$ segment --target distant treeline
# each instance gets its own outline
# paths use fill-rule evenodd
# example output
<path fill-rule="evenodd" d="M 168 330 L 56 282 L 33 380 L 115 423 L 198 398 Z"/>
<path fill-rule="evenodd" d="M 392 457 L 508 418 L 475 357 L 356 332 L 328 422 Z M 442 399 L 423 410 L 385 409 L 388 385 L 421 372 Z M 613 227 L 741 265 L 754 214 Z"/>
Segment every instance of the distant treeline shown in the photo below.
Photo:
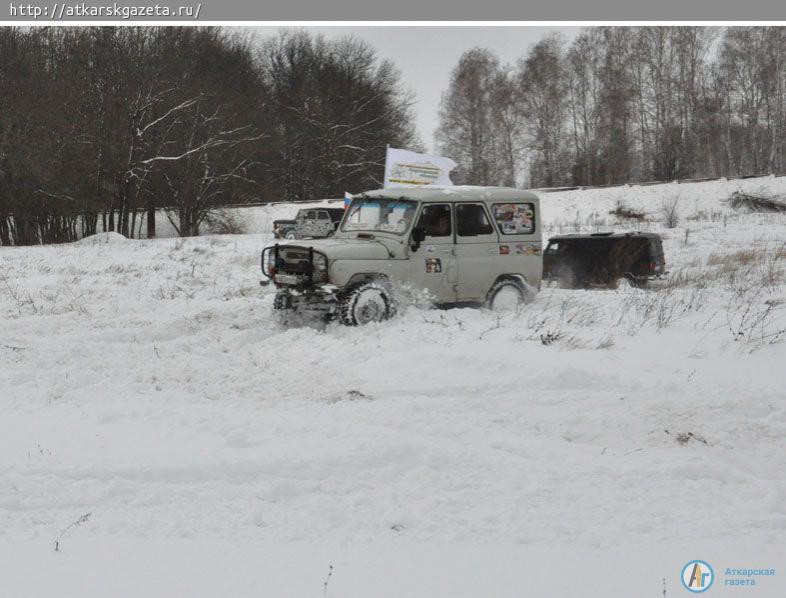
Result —
<path fill-rule="evenodd" d="M 515 65 L 503 65 L 491 51 L 478 47 L 465 53 L 452 73 L 450 87 L 443 97 L 437 134 L 439 151 L 454 158 L 461 165 L 453 180 L 478 184 L 527 184 L 535 188 L 568 185 L 599 185 L 696 177 L 734 176 L 757 173 L 783 173 L 786 143 L 786 35 L 783 27 L 719 27 L 587 27 L 569 43 L 558 35 L 549 35 L 533 46 Z"/>
<path fill-rule="evenodd" d="M 66 242 L 102 229 L 136 237 L 146 211 L 147 236 L 155 236 L 155 210 L 162 207 L 180 235 L 195 235 L 214 206 L 243 203 L 251 199 L 290 200 L 340 196 L 344 193 L 380 185 L 386 145 L 419 148 L 411 112 L 411 97 L 405 93 L 392 63 L 379 60 L 372 46 L 352 37 L 332 41 L 300 31 L 288 31 L 259 42 L 217 28 L 133 27 L 68 28 L 4 28 L 0 28 L 0 245 Z"/>
<path fill-rule="evenodd" d="M 155 236 L 155 209 L 162 208 L 180 235 L 195 235 L 216 206 L 254 201 L 289 201 L 336 197 L 381 185 L 386 145 L 422 150 L 413 122 L 412 102 L 392 62 L 380 60 L 372 46 L 352 36 L 333 40 L 291 29 L 269 39 L 255 40 L 224 29 L 163 27 L 5 28 L 0 28 L 0 245 L 67 242 L 100 229 L 136 236 L 145 222 L 147 236 Z M 463 54 L 443 95 L 436 135 L 439 151 L 460 163 L 452 179 L 458 183 L 543 187 L 589 185 L 784 172 L 786 137 L 786 36 L 782 27 L 595 27 L 584 29 L 570 42 L 551 34 L 532 47 L 515 65 L 503 65 L 491 51 L 477 47 Z"/>

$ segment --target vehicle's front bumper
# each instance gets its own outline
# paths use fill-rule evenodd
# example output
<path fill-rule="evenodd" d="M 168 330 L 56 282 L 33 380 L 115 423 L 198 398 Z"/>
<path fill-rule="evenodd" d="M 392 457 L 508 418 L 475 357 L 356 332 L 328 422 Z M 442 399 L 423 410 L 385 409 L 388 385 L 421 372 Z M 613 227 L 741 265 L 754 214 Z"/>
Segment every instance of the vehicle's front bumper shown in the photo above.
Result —
<path fill-rule="evenodd" d="M 330 319 L 336 314 L 338 306 L 337 288 L 327 285 L 308 289 L 299 289 L 279 286 L 275 297 L 273 306 L 274 310 L 285 312 L 285 311 Z"/>

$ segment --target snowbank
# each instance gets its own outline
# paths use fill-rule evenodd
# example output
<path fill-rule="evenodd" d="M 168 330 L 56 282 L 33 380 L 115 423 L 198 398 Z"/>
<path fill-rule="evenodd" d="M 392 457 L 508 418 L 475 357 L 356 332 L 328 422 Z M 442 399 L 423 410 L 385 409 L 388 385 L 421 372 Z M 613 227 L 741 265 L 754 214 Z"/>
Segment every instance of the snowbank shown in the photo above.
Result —
<path fill-rule="evenodd" d="M 592 217 L 614 220 L 610 214 L 619 204 L 645 214 L 651 219 L 662 219 L 659 213 L 665 201 L 676 200 L 681 218 L 709 219 L 714 215 L 729 215 L 735 213 L 726 201 L 734 191 L 780 195 L 786 195 L 786 177 L 769 176 L 749 179 L 730 180 L 722 179 L 704 182 L 659 184 L 649 186 L 627 185 L 602 189 L 574 190 L 540 194 L 544 220 L 553 224 L 564 221 L 586 220 Z"/>
<path fill-rule="evenodd" d="M 127 243 L 128 239 L 120 233 L 114 232 L 102 232 L 87 236 L 73 243 L 76 245 L 121 245 Z"/>

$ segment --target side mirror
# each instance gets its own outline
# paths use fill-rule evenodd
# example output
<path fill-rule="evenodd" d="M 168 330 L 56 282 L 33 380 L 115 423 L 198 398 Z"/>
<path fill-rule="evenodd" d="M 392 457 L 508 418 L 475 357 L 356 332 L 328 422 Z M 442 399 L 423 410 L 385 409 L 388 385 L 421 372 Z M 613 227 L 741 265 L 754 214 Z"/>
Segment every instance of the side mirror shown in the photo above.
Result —
<path fill-rule="evenodd" d="M 421 243 L 425 240 L 426 236 L 426 232 L 424 228 L 420 227 L 416 227 L 412 229 L 411 238 L 411 246 L 413 251 L 417 251 Z"/>

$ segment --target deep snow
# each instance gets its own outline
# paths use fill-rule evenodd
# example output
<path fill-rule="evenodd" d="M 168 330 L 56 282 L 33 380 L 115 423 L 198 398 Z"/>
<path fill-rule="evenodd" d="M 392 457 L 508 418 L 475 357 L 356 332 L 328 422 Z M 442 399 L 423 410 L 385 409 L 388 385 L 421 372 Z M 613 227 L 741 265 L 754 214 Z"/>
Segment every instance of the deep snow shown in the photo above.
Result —
<path fill-rule="evenodd" d="M 409 306 L 395 320 L 362 328 L 281 328 L 271 316 L 272 291 L 259 288 L 259 252 L 271 238 L 267 233 L 142 241 L 107 238 L 60 246 L 0 249 L 0 563 L 0 595 L 17 596 L 649 596 L 680 595 L 679 568 L 691 558 L 711 561 L 719 577 L 711 594 L 786 595 L 786 404 L 786 357 L 783 273 L 786 261 L 776 253 L 786 238 L 786 215 L 736 215 L 720 202 L 742 183 L 680 185 L 681 226 L 666 231 L 658 221 L 634 226 L 662 232 L 672 281 L 649 290 L 569 291 L 547 288 L 522 313 L 501 315 L 478 309 L 433 310 Z M 614 227 L 608 214 L 619 198 L 656 216 L 664 193 L 643 187 L 543 195 L 544 217 L 552 233 Z M 722 587 L 724 567 L 775 567 L 780 574 L 743 589 Z M 256 222 L 281 216 L 282 208 L 262 208 Z M 739 253 L 752 247 L 762 253 L 750 261 Z"/>

